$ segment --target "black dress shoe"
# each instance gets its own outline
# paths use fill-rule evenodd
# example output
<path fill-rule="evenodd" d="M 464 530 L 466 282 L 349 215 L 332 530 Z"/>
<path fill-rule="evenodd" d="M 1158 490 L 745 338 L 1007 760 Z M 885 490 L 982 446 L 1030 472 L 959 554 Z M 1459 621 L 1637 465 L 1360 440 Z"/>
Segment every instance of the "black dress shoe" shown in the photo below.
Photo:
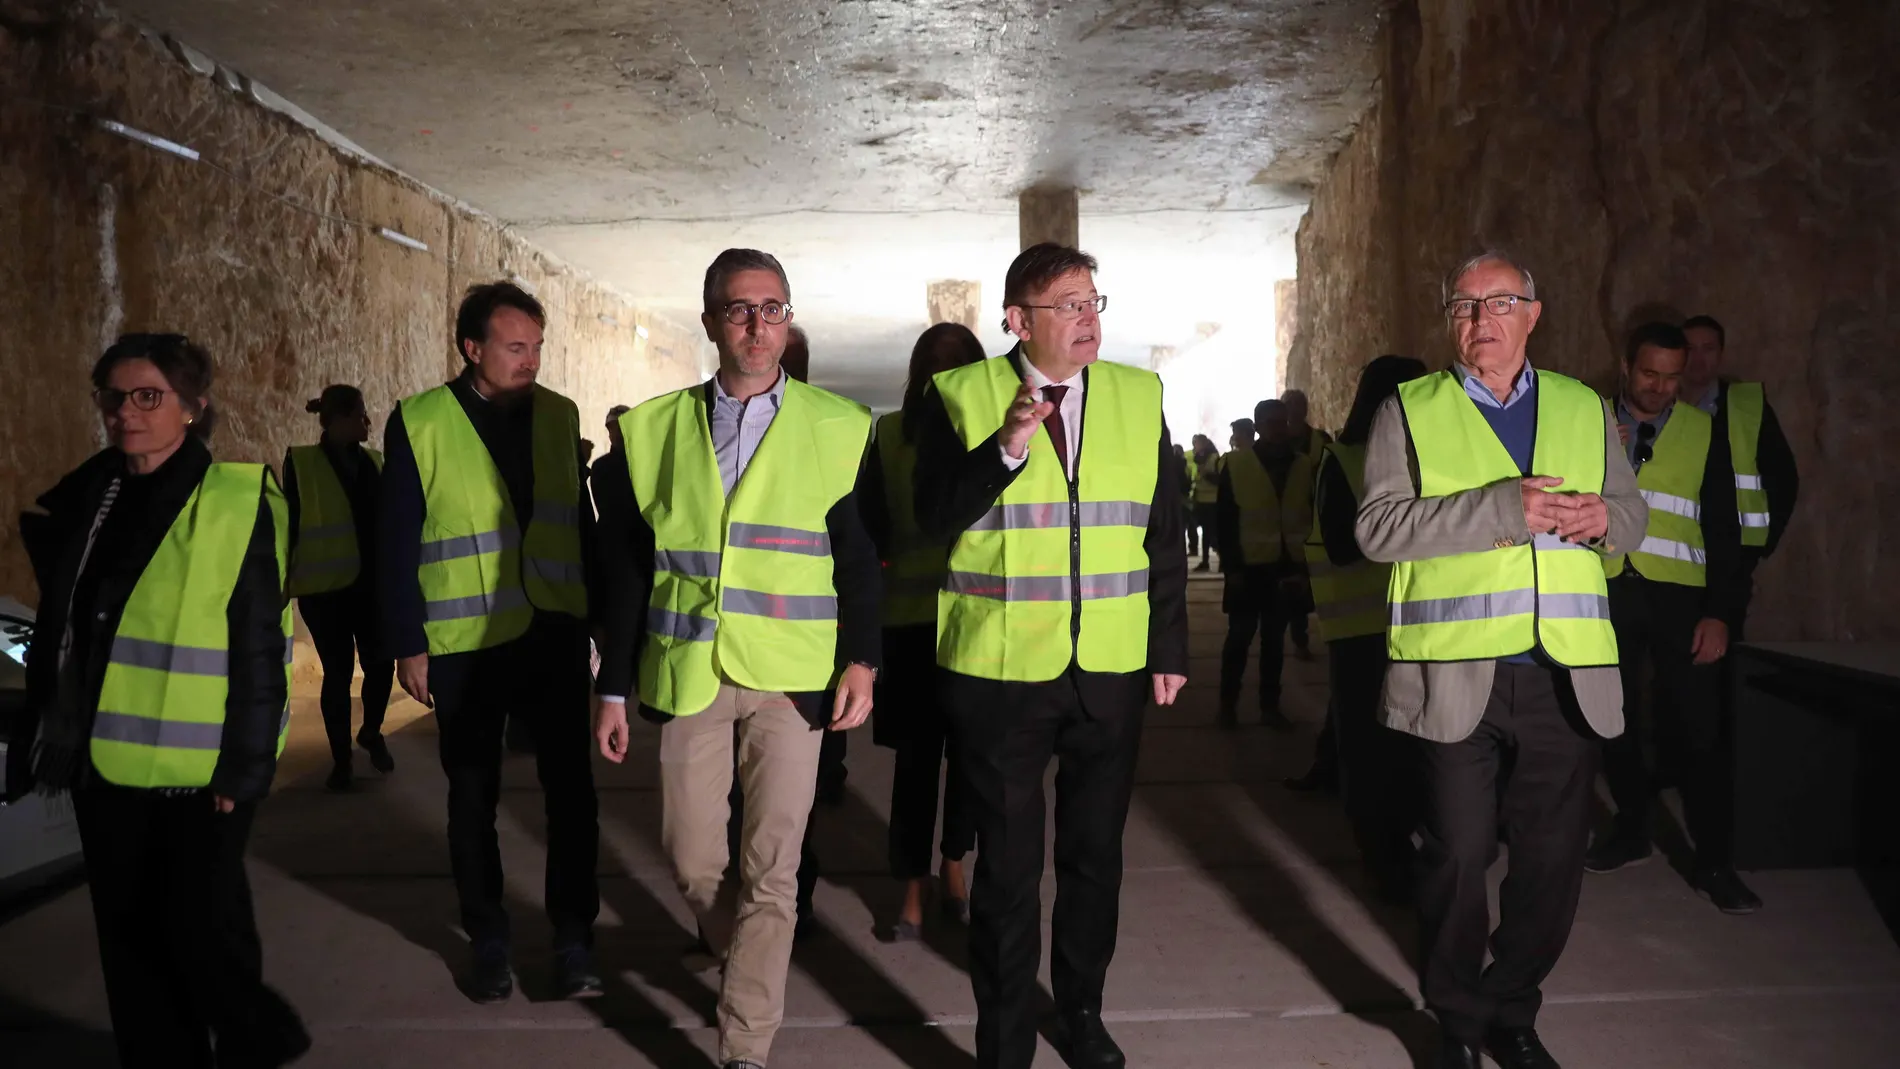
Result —
<path fill-rule="evenodd" d="M 373 734 L 365 731 L 359 733 L 356 742 L 368 752 L 371 764 L 378 772 L 385 773 L 393 771 L 395 764 L 384 738 L 379 732 Z"/>
<path fill-rule="evenodd" d="M 1653 849 L 1646 837 L 1621 833 L 1600 837 L 1587 850 L 1584 865 L 1587 872 L 1602 874 L 1644 862 L 1652 856 Z"/>
<path fill-rule="evenodd" d="M 353 784 L 353 771 L 351 765 L 346 761 L 335 765 L 331 773 L 325 778 L 325 789 L 332 792 L 345 792 L 350 790 Z"/>
<path fill-rule="evenodd" d="M 1502 1069 L 1560 1069 L 1559 1065 L 1542 1043 L 1534 1028 L 1500 1028 L 1493 1028 L 1487 1036 L 1486 1047 L 1491 1056 Z"/>
<path fill-rule="evenodd" d="M 1481 1058 L 1479 1049 L 1469 1044 L 1447 1036 L 1442 1038 L 1436 1069 L 1481 1069 Z"/>
<path fill-rule="evenodd" d="M 513 979 L 506 947 L 490 946 L 477 949 L 474 961 L 462 982 L 463 991 L 474 1003 L 487 1005 L 507 1001 L 513 994 Z"/>
<path fill-rule="evenodd" d="M 1061 1050 L 1070 1069 L 1122 1069 L 1126 1064 L 1126 1057 L 1107 1031 L 1098 1013 L 1094 1011 L 1079 1011 L 1062 1015 L 1060 1028 Z"/>
<path fill-rule="evenodd" d="M 584 946 L 570 946 L 557 951 L 555 957 L 555 970 L 556 986 L 561 999 L 584 999 L 598 997 L 603 993 L 604 986 L 601 978 L 595 970 L 591 953 Z"/>
<path fill-rule="evenodd" d="M 1263 725 L 1275 731 L 1282 732 L 1290 732 L 1295 729 L 1295 725 L 1276 705 L 1261 709 L 1261 721 Z"/>
<path fill-rule="evenodd" d="M 1734 915 L 1752 914 L 1762 907 L 1762 900 L 1744 884 L 1732 867 L 1698 867 L 1693 882 L 1695 889 L 1714 904 L 1721 912 Z"/>
<path fill-rule="evenodd" d="M 1320 792 L 1335 794 L 1339 792 L 1339 781 L 1337 769 L 1315 764 L 1306 774 L 1300 777 L 1286 779 L 1282 782 L 1289 789 L 1304 793 Z"/>

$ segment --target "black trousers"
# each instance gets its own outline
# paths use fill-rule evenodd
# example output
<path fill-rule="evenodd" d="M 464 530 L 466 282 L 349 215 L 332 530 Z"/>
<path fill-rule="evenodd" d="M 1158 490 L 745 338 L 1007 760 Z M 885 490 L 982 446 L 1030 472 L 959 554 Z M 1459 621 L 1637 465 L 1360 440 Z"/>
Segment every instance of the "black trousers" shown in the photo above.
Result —
<path fill-rule="evenodd" d="M 1287 626 L 1289 606 L 1293 598 L 1279 582 L 1284 570 L 1272 567 L 1248 567 L 1226 575 L 1223 608 L 1228 617 L 1228 630 L 1222 647 L 1219 695 L 1222 709 L 1231 710 L 1237 708 L 1249 652 L 1256 634 L 1261 636 L 1259 675 L 1259 705 L 1262 711 L 1278 707 L 1284 660 L 1283 634 Z"/>
<path fill-rule="evenodd" d="M 944 860 L 961 861 L 975 845 L 975 830 L 971 821 L 963 778 L 963 760 L 949 734 L 947 721 L 942 715 L 919 718 L 896 748 L 888 848 L 891 875 L 898 880 L 922 879 L 932 871 L 932 837 L 937 828 L 939 778 L 943 778 L 942 833 L 937 848 Z M 942 770 L 947 756 L 948 772 Z"/>
<path fill-rule="evenodd" d="M 1701 589 L 1656 582 L 1626 572 L 1609 584 L 1612 619 L 1616 633 L 1625 700 L 1626 732 L 1605 744 L 1604 770 L 1617 810 L 1617 833 L 1647 839 L 1654 784 L 1642 744 L 1646 728 L 1660 756 L 1667 757 L 1678 779 L 1689 835 L 1694 841 L 1698 866 L 1729 866 L 1733 856 L 1733 792 L 1732 757 L 1726 742 L 1722 712 L 1723 662 L 1695 666 L 1691 652 L 1694 628 L 1702 617 Z M 1653 672 L 1653 688 L 1644 702 L 1644 666 Z"/>
<path fill-rule="evenodd" d="M 429 683 L 436 705 L 442 767 L 449 781 L 448 836 L 462 923 L 473 944 L 508 944 L 511 924 L 503 903 L 504 881 L 495 823 L 500 787 L 504 722 L 511 716 L 520 717 L 532 727 L 538 776 L 544 794 L 547 854 L 544 895 L 556 946 L 589 945 L 599 902 L 597 879 L 598 815 L 591 761 L 593 743 L 588 704 L 589 664 L 585 624 L 567 617 L 539 613 L 526 636 L 482 651 L 431 658 Z"/>
<path fill-rule="evenodd" d="M 174 796 L 108 785 L 95 774 L 91 783 L 74 794 L 74 803 L 85 857 L 106 988 L 120 1064 L 128 1069 L 246 1068 L 279 1066 L 309 1047 L 309 1039 L 293 1007 L 263 982 L 261 948 L 243 859 L 256 803 L 239 803 L 231 814 L 217 814 L 208 792 Z"/>
<path fill-rule="evenodd" d="M 1207 563 L 1216 537 L 1217 525 L 1217 504 L 1213 502 L 1195 502 L 1192 507 L 1190 529 L 1199 533 L 1199 553 L 1202 563 Z"/>
<path fill-rule="evenodd" d="M 360 657 L 363 669 L 362 699 L 364 736 L 380 736 L 394 677 L 394 661 L 383 651 L 376 627 L 377 614 L 370 596 L 353 587 L 341 591 L 299 598 L 299 610 L 312 637 L 323 671 L 320 707 L 334 763 L 345 764 L 350 760 L 352 707 L 351 690 L 355 666 Z"/>
<path fill-rule="evenodd" d="M 1333 730 L 1345 809 L 1364 863 L 1374 880 L 1385 886 L 1401 886 L 1409 882 L 1413 850 L 1410 840 L 1417 821 L 1416 771 L 1411 752 L 1414 739 L 1381 723 L 1383 681 L 1387 667 L 1386 637 L 1380 634 L 1331 641 L 1327 644 L 1332 702 L 1329 723 Z"/>
<path fill-rule="evenodd" d="M 1040 891 L 1046 841 L 1044 775 L 1052 757 L 1057 761 L 1054 847 L 1056 894 L 1052 918 L 1051 979 L 1058 1011 L 1100 1010 L 1106 974 L 1116 945 L 1122 872 L 1122 837 L 1129 807 L 1149 680 L 1147 672 L 1116 675 L 1084 673 L 1072 667 L 1048 684 L 1004 683 L 944 672 L 942 686 L 963 768 L 970 812 L 981 847 L 972 883 L 971 978 L 978 1014 L 976 1048 L 978 1069 L 1028 1069 L 1034 1059 L 1037 1036 L 1037 975 L 1040 959 Z"/>
<path fill-rule="evenodd" d="M 1499 663 L 1482 719 L 1470 736 L 1456 743 L 1419 742 L 1425 806 L 1417 889 L 1422 939 L 1421 990 L 1447 1035 L 1476 1044 L 1489 1027 L 1531 1027 L 1541 1004 L 1541 984 L 1558 960 L 1570 933 L 1580 893 L 1599 743 L 1581 717 L 1565 674 L 1542 666 Z M 1508 872 L 1500 893 L 1498 926 L 1492 930 L 1488 913 L 1486 871 L 1495 855 L 1500 822 L 1509 846 Z M 1487 944 L 1495 960 L 1483 966 Z"/>

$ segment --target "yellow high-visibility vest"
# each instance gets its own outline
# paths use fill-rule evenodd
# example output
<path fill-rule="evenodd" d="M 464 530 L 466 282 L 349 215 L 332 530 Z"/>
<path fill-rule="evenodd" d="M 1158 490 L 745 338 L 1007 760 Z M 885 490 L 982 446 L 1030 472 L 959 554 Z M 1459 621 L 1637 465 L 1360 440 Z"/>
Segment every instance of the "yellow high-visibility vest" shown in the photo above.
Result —
<path fill-rule="evenodd" d="M 1676 404 L 1652 446 L 1653 456 L 1637 473 L 1637 485 L 1649 508 L 1646 532 L 1642 542 L 1626 556 L 1637 572 L 1652 580 L 1694 587 L 1706 587 L 1706 552 L 1701 520 L 1701 488 L 1712 438 L 1713 419 L 1692 405 Z M 1622 573 L 1626 554 L 1604 558 L 1606 574 L 1613 578 Z"/>
<path fill-rule="evenodd" d="M 1529 543 L 1394 564 L 1390 581 L 1388 651 L 1393 660 L 1422 662 L 1496 659 L 1540 648 L 1553 662 L 1569 668 L 1617 664 L 1603 564 L 1593 549 L 1539 533 Z M 1420 498 L 1444 497 L 1524 476 L 1453 371 L 1447 370 L 1402 384 L 1399 396 L 1417 463 Z M 1560 492 L 1601 493 L 1604 484 L 1606 414 L 1601 398 L 1581 382 L 1550 372 L 1536 372 L 1536 427 L 1531 472 L 1564 479 Z"/>
<path fill-rule="evenodd" d="M 1099 361 L 1087 368 L 1086 423 L 1076 480 L 1071 482 L 1044 427 L 1036 428 L 1022 469 L 989 511 L 955 541 L 938 607 L 938 664 L 955 672 L 993 680 L 1040 682 L 1056 678 L 1073 662 L 1091 672 L 1133 672 L 1147 665 L 1149 559 L 1143 545 L 1159 473 L 1157 448 L 1162 426 L 1160 379 L 1151 372 Z M 932 381 L 966 450 L 988 440 L 1001 426 L 1023 380 L 1009 355 L 940 373 Z"/>
<path fill-rule="evenodd" d="M 924 538 L 914 517 L 914 473 L 917 450 L 904 434 L 902 411 L 887 413 L 876 422 L 876 436 L 892 542 L 884 568 L 883 625 L 889 627 L 935 624 L 938 594 L 948 568 L 949 546 L 941 541 Z"/>
<path fill-rule="evenodd" d="M 694 715 L 714 703 L 722 680 L 756 690 L 795 693 L 824 690 L 835 674 L 838 615 L 827 514 L 854 486 L 872 429 L 868 408 L 788 377 L 779 410 L 729 498 L 726 494 L 712 440 L 704 384 L 652 398 L 620 418 L 638 510 L 655 533 L 654 580 L 638 674 L 640 701 L 673 716 Z"/>
<path fill-rule="evenodd" d="M 296 544 L 291 556 L 289 590 L 294 598 L 346 589 L 360 576 L 362 550 L 358 545 L 353 511 L 346 488 L 320 445 L 293 446 L 288 453 L 288 465 L 296 470 L 299 517 Z M 383 465 L 383 454 L 375 450 L 362 448 L 379 472 Z"/>
<path fill-rule="evenodd" d="M 1729 440 L 1734 471 L 1742 545 L 1760 548 L 1767 545 L 1771 521 L 1769 502 L 1759 467 L 1758 451 L 1766 404 L 1764 387 L 1758 382 L 1739 382 L 1728 385 L 1726 393 Z"/>
<path fill-rule="evenodd" d="M 284 574 L 288 540 L 287 504 L 273 474 L 262 464 L 212 463 L 183 507 L 133 588 L 112 640 L 89 745 L 92 763 L 109 783 L 138 788 L 200 788 L 210 784 L 220 753 L 229 693 L 229 606 L 258 517 L 260 494 L 272 515 L 278 575 Z M 290 676 L 291 613 L 286 599 L 279 623 L 284 637 L 286 695 Z M 283 752 L 288 704 L 279 724 L 277 753 Z"/>
<path fill-rule="evenodd" d="M 588 610 L 580 533 L 581 503 L 577 408 L 572 401 L 537 384 L 532 395 L 533 512 L 524 535 L 500 472 L 453 391 L 446 384 L 401 401 L 405 430 L 415 457 L 426 501 L 418 576 L 424 600 L 425 628 L 431 656 L 466 652 L 500 645 L 526 634 L 536 608 L 585 620 Z"/>
<path fill-rule="evenodd" d="M 1271 477 L 1252 448 L 1228 453 L 1225 466 L 1239 514 L 1239 538 L 1242 563 L 1252 566 L 1275 564 L 1289 557 L 1304 540 L 1312 521 L 1313 461 L 1300 453 L 1292 455 L 1283 490 L 1275 490 Z"/>
<path fill-rule="evenodd" d="M 1363 558 L 1349 565 L 1332 565 L 1323 540 L 1320 516 L 1325 507 L 1323 483 L 1315 476 L 1316 500 L 1312 524 L 1305 548 L 1307 566 L 1322 638 L 1327 642 L 1385 633 L 1389 618 L 1388 590 L 1392 566 Z M 1346 445 L 1335 442 L 1324 445 L 1323 454 L 1330 455 L 1346 477 L 1355 505 L 1364 495 L 1365 444 Z"/>

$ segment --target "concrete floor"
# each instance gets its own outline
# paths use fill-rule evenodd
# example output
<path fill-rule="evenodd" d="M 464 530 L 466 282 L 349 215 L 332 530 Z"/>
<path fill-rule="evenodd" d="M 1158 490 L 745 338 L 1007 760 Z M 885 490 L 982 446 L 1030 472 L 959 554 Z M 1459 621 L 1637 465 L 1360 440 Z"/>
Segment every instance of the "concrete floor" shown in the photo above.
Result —
<path fill-rule="evenodd" d="M 586 1005 L 547 1000 L 545 927 L 537 915 L 542 829 L 532 761 L 510 758 L 500 827 L 515 906 L 522 991 L 505 1007 L 474 1007 L 454 991 L 449 971 L 462 963 L 443 838 L 443 794 L 431 727 L 406 700 L 394 712 L 397 773 L 341 798 L 321 792 L 322 738 L 312 701 L 300 700 L 279 792 L 262 812 L 253 843 L 253 876 L 270 977 L 304 1013 L 318 1044 L 303 1066 L 708 1066 L 713 978 L 689 973 L 678 960 L 692 929 L 658 854 L 653 731 L 641 728 L 627 766 L 598 765 L 602 804 L 600 956 L 609 973 L 609 995 Z M 1128 835 L 1121 943 L 1107 992 L 1107 1017 L 1134 1065 L 1397 1067 L 1428 1065 L 1433 1036 L 1406 962 L 1414 925 L 1408 915 L 1366 905 L 1337 803 L 1286 792 L 1279 780 L 1305 768 L 1324 705 L 1324 663 L 1289 662 L 1288 705 L 1303 731 L 1283 737 L 1252 726 L 1230 735 L 1211 726 L 1219 638 L 1218 583 L 1194 583 L 1194 678 L 1180 707 L 1151 713 Z M 1900 953 L 1851 871 L 1761 872 L 1750 877 L 1768 907 L 1749 919 L 1717 914 L 1660 861 L 1614 876 L 1590 877 L 1567 955 L 1549 983 L 1540 1029 L 1566 1067 L 1893 1067 L 1900 1039 Z M 957 933 L 938 930 L 925 945 L 883 945 L 875 934 L 895 904 L 882 864 L 890 762 L 863 731 L 852 740 L 848 801 L 821 814 L 820 849 L 830 874 L 817 896 L 825 933 L 798 950 L 773 1067 L 953 1067 L 971 1064 L 973 1009 Z M 80 888 L 0 925 L 0 1064 L 12 1069 L 114 1065 L 86 893 Z M 1062 1064 L 1046 1045 L 1036 1066 Z"/>

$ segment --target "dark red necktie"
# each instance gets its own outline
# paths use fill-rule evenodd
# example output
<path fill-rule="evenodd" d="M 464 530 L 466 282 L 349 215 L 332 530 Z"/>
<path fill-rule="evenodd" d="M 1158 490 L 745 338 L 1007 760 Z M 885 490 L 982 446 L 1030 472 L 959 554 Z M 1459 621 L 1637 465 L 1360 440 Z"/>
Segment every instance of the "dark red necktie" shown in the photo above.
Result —
<path fill-rule="evenodd" d="M 1062 385 L 1049 385 L 1041 388 L 1044 400 L 1053 406 L 1050 412 L 1043 420 L 1043 425 L 1055 449 L 1057 463 L 1066 476 L 1068 469 L 1068 459 L 1066 441 L 1066 428 L 1061 415 L 1061 403 L 1069 387 Z"/>

